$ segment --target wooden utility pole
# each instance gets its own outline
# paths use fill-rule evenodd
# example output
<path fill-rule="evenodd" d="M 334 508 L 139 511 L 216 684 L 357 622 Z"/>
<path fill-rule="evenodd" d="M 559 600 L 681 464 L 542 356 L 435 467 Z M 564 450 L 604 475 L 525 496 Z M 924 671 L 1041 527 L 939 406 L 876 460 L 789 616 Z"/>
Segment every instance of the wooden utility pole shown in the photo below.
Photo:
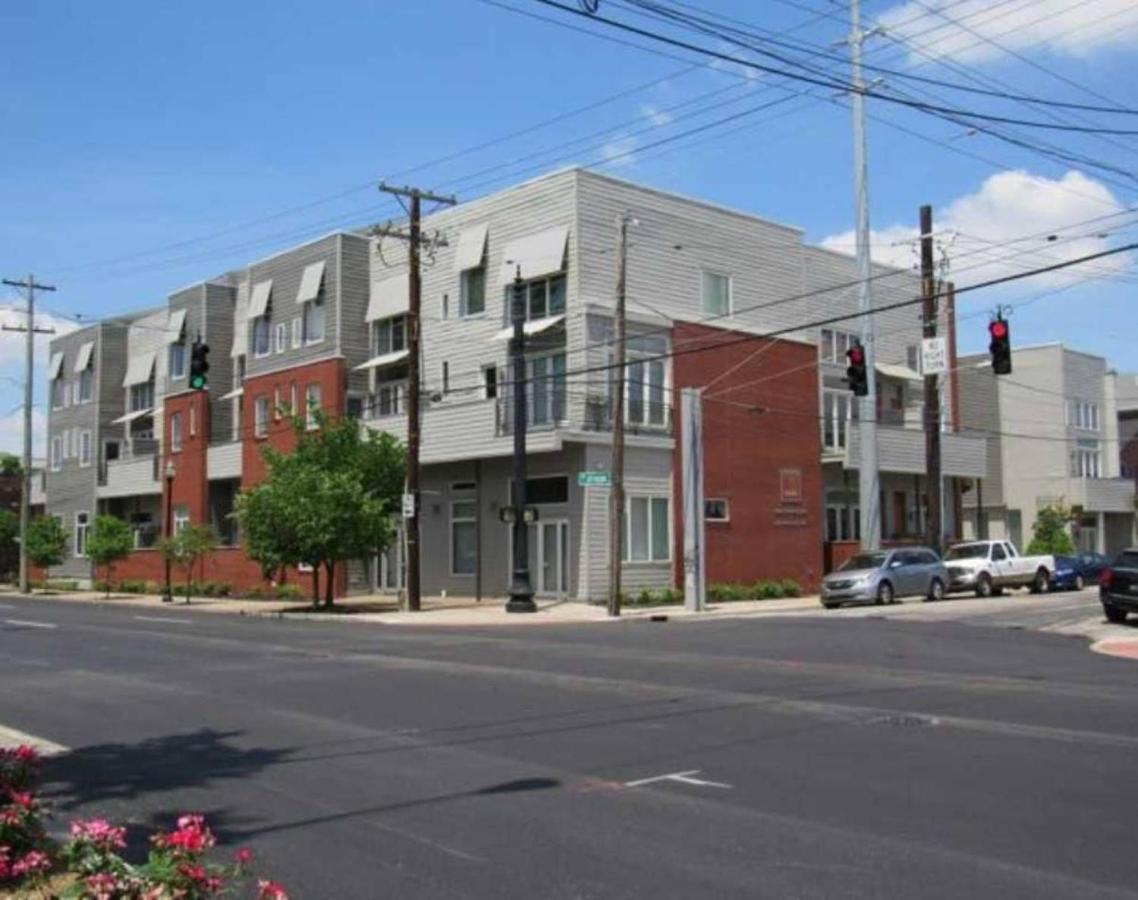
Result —
<path fill-rule="evenodd" d="M 421 228 L 421 204 L 422 200 L 452 206 L 458 201 L 452 196 L 442 196 L 414 187 L 394 187 L 381 182 L 379 189 L 400 199 L 407 198 L 409 202 L 407 231 L 389 225 L 372 227 L 371 234 L 377 237 L 391 237 L 406 241 L 408 245 L 409 296 L 407 337 L 408 349 L 408 381 L 407 404 L 408 427 L 406 493 L 413 499 L 409 516 L 404 510 L 404 526 L 406 538 L 406 592 L 404 606 L 406 610 L 417 611 L 421 608 L 420 517 L 421 388 L 420 379 L 421 345 L 421 290 L 420 249 L 424 241 Z M 446 244 L 436 235 L 428 241 L 432 247 Z"/>
<path fill-rule="evenodd" d="M 5 285 L 24 288 L 26 293 L 26 325 L 21 327 L 4 326 L 3 330 L 26 333 L 23 421 L 23 466 L 20 507 L 19 591 L 24 594 L 29 593 L 29 571 L 27 549 L 27 538 L 30 521 L 30 496 L 32 480 L 32 430 L 34 355 L 34 334 L 39 333 L 54 334 L 54 329 L 35 328 L 34 320 L 35 290 L 56 291 L 56 287 L 37 283 L 34 276 L 30 274 L 23 280 L 2 279 Z"/>
<path fill-rule="evenodd" d="M 939 387 L 937 372 L 924 374 L 924 414 L 928 507 L 926 526 L 926 544 L 939 552 L 943 536 L 942 513 L 942 474 Z M 923 338 L 936 338 L 938 317 L 937 286 L 935 275 L 931 206 L 925 205 L 920 208 L 921 281 L 922 300 Z"/>
<path fill-rule="evenodd" d="M 614 322 L 615 364 L 614 390 L 612 416 L 612 432 L 613 438 L 611 467 L 609 585 L 607 611 L 610 616 L 619 616 L 621 612 L 621 587 L 625 500 L 623 483 L 625 439 L 624 430 L 624 398 L 626 375 L 626 281 L 628 216 L 622 216 L 619 223 L 616 299 Z"/>

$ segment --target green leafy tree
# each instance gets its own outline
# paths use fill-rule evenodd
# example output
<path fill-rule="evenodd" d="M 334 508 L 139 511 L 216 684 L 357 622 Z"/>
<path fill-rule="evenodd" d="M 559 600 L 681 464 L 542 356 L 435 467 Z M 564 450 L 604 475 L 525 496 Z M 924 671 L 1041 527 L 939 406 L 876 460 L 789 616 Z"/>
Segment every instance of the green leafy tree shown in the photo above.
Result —
<path fill-rule="evenodd" d="M 313 567 L 313 605 L 320 605 L 319 572 L 324 572 L 324 605 L 333 605 L 336 569 L 347 560 L 380 552 L 389 544 L 395 531 L 392 518 L 402 492 L 406 461 L 404 446 L 390 434 L 373 432 L 354 420 L 322 421 L 318 430 L 305 431 L 299 422 L 297 449 L 289 455 L 266 448 L 267 475 L 263 482 L 238 497 L 237 514 L 245 536 L 247 553 L 268 569 L 303 564 Z"/>
<path fill-rule="evenodd" d="M 1033 529 L 1033 537 L 1027 549 L 1029 555 L 1043 554 L 1062 555 L 1074 555 L 1075 547 L 1068 530 L 1068 524 L 1074 520 L 1070 510 L 1062 506 L 1055 505 L 1045 507 L 1038 510 Z"/>
<path fill-rule="evenodd" d="M 134 548 L 134 536 L 128 523 L 117 517 L 109 515 L 103 515 L 97 517 L 87 541 L 87 555 L 96 567 L 105 566 L 106 596 L 110 594 L 112 577 L 115 564 L 129 555 Z"/>
<path fill-rule="evenodd" d="M 60 520 L 53 516 L 38 516 L 30 522 L 27 535 L 27 554 L 31 563 L 44 569 L 46 575 L 50 567 L 61 564 L 65 560 L 68 544 L 68 536 Z"/>
<path fill-rule="evenodd" d="M 19 458 L 12 454 L 2 453 L 0 456 L 0 475 L 5 476 L 17 476 L 22 474 L 22 466 Z"/>
<path fill-rule="evenodd" d="M 189 604 L 192 590 L 194 568 L 217 546 L 217 535 L 211 525 L 191 525 L 182 529 L 174 538 L 164 541 L 163 554 L 169 557 L 172 563 L 182 568 L 186 575 L 185 590 L 185 602 Z"/>

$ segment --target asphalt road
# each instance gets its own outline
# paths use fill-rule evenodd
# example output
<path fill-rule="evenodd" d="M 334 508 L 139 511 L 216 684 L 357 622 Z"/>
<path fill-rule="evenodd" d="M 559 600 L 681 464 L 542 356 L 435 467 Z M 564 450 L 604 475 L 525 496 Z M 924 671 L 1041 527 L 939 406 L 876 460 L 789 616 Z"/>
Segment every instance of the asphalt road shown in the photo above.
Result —
<path fill-rule="evenodd" d="M 1028 625 L 983 619 L 999 608 L 945 604 L 695 623 L 631 623 L 468 631 L 250 619 L 174 609 L 160 614 L 2 597 L 0 604 L 0 723 L 71 747 L 48 765 L 58 824 L 94 811 L 140 825 L 167 824 L 180 811 L 204 811 L 228 846 L 252 845 L 268 871 L 302 898 L 957 897 L 1138 897 L 1138 778 L 1138 664 L 1089 653 L 1085 639 L 1030 630 L 1047 624 L 1047 614 L 1007 597 L 1008 611 L 1044 617 Z M 1089 595 L 1046 598 L 1057 621 L 1094 607 Z"/>

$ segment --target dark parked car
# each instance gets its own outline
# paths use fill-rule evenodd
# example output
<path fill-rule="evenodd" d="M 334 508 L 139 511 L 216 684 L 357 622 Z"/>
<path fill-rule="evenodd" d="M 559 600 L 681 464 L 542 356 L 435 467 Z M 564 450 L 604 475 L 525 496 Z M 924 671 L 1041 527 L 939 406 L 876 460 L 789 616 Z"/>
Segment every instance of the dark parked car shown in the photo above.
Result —
<path fill-rule="evenodd" d="M 1120 553 L 1108 568 L 1103 571 L 1099 586 L 1100 598 L 1106 619 L 1110 622 L 1118 624 L 1124 623 L 1129 612 L 1138 612 L 1138 548 L 1130 548 Z"/>
<path fill-rule="evenodd" d="M 1103 571 L 1109 566 L 1109 560 L 1105 555 L 1096 553 L 1087 553 L 1076 556 L 1055 556 L 1055 568 L 1051 580 L 1051 590 L 1067 589 L 1081 590 L 1087 585 L 1098 584 Z"/>

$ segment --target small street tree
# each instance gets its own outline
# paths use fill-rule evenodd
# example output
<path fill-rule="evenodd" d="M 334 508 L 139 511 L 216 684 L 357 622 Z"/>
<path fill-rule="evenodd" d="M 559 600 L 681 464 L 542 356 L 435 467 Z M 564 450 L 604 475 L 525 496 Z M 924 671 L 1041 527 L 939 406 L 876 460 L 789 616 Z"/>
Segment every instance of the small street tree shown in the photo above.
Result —
<path fill-rule="evenodd" d="M 1067 528 L 1073 517 L 1069 509 L 1059 505 L 1045 506 L 1038 510 L 1033 528 L 1033 537 L 1027 549 L 1028 554 L 1074 555 L 1075 547 Z"/>
<path fill-rule="evenodd" d="M 18 476 L 22 474 L 22 465 L 19 458 L 15 455 L 4 453 L 0 453 L 0 475 L 5 476 Z"/>
<path fill-rule="evenodd" d="M 0 578 L 11 574 L 10 570 L 17 559 L 18 544 L 17 539 L 19 531 L 19 516 L 9 509 L 0 509 Z"/>
<path fill-rule="evenodd" d="M 192 590 L 194 569 L 217 545 L 217 536 L 211 525 L 191 525 L 182 529 L 171 541 L 172 561 L 184 569 L 186 577 L 185 590 L 185 602 L 189 605 Z"/>
<path fill-rule="evenodd" d="M 102 515 L 97 517 L 87 541 L 87 556 L 97 568 L 102 565 L 105 569 L 105 583 L 106 597 L 110 595 L 114 567 L 117 562 L 127 557 L 134 548 L 134 536 L 128 523 L 118 517 L 109 515 Z"/>
<path fill-rule="evenodd" d="M 68 536 L 61 522 L 54 516 L 47 515 L 37 517 L 30 522 L 26 538 L 28 559 L 33 564 L 45 570 L 45 581 L 51 566 L 62 564 L 65 558 L 68 542 Z"/>

